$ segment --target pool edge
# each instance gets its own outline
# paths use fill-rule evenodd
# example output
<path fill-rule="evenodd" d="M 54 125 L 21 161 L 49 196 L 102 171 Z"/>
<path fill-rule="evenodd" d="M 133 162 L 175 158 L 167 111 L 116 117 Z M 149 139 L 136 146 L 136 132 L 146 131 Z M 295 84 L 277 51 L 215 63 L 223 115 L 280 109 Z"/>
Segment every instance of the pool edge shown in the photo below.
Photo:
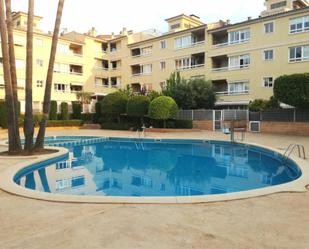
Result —
<path fill-rule="evenodd" d="M 164 197 L 126 197 L 82 196 L 78 196 L 57 194 L 53 194 L 27 189 L 16 184 L 13 179 L 19 171 L 34 164 L 66 155 L 69 151 L 65 148 L 61 147 L 47 147 L 45 148 L 58 150 L 56 153 L 26 158 L 31 160 L 26 164 L 22 162 L 3 171 L 0 175 L 0 189 L 6 192 L 14 195 L 33 199 L 53 202 L 72 203 L 82 203 L 121 204 L 190 204 L 218 202 L 245 199 L 269 195 L 277 193 L 292 192 L 307 192 L 306 186 L 309 186 L 309 163 L 301 159 L 294 156 L 290 158 L 301 170 L 301 176 L 296 180 L 286 183 L 278 185 L 257 189 L 238 192 L 216 195 Z M 256 146 L 262 148 L 267 149 L 282 155 L 283 153 L 277 149 L 255 143 L 246 142 L 241 144 Z"/>

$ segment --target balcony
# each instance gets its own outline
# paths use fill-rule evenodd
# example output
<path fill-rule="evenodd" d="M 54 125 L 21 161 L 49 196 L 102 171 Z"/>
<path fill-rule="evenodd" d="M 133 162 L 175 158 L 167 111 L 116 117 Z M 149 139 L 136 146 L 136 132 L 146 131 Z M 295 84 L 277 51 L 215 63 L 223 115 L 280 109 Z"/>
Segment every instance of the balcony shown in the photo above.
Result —
<path fill-rule="evenodd" d="M 191 70 L 194 69 L 201 68 L 205 66 L 205 54 L 203 53 L 199 53 L 197 54 L 192 54 L 191 57 L 184 58 L 175 60 L 175 67 L 177 71 Z"/>
<path fill-rule="evenodd" d="M 70 74 L 73 75 L 77 75 L 82 76 L 83 74 L 83 67 L 79 65 L 74 65 L 70 64 L 69 66 L 70 70 Z"/>
<path fill-rule="evenodd" d="M 70 54 L 74 55 L 72 56 L 82 57 L 83 55 L 83 47 L 82 45 L 74 44 L 70 44 L 69 46 Z"/>
<path fill-rule="evenodd" d="M 218 72 L 233 71 L 238 70 L 245 69 L 249 68 L 250 64 L 250 56 L 248 55 L 244 55 L 228 57 L 229 56 L 223 55 L 225 56 L 220 56 L 212 57 L 212 72 Z"/>
<path fill-rule="evenodd" d="M 99 60 L 97 59 L 96 61 L 95 68 L 98 70 L 108 71 L 109 69 L 109 64 L 108 60 Z"/>
<path fill-rule="evenodd" d="M 234 45 L 239 44 L 246 43 L 250 41 L 250 29 L 242 29 L 244 30 L 240 30 L 229 32 L 227 30 L 219 31 L 212 33 L 212 44 L 214 48 L 219 48 Z"/>
<path fill-rule="evenodd" d="M 95 80 L 95 86 L 99 87 L 103 87 L 108 88 L 109 86 L 109 82 L 108 78 L 104 78 L 96 77 Z"/>
<path fill-rule="evenodd" d="M 178 50 L 179 49 L 183 49 L 198 46 L 204 44 L 205 44 L 205 30 L 203 27 L 203 29 L 192 31 L 190 35 L 179 37 L 175 39 L 174 43 L 174 48 Z"/>
<path fill-rule="evenodd" d="M 119 51 L 120 49 L 120 45 L 122 45 L 118 42 L 113 42 L 111 43 L 110 44 L 110 53 L 115 53 Z"/>
<path fill-rule="evenodd" d="M 101 43 L 101 50 L 103 53 L 107 53 L 108 49 L 108 43 L 103 43 L 105 42 Z"/>
<path fill-rule="evenodd" d="M 70 86 L 70 89 L 72 93 L 77 93 L 83 91 L 83 83 L 77 82 L 72 82 Z"/>
<path fill-rule="evenodd" d="M 116 88 L 120 87 L 121 82 L 120 77 L 111 77 L 110 80 L 111 86 L 112 88 Z"/>
<path fill-rule="evenodd" d="M 152 53 L 152 46 L 147 46 L 149 47 L 137 48 L 131 49 L 131 54 L 132 58 L 136 58 L 146 56 L 150 56 Z"/>
<path fill-rule="evenodd" d="M 217 96 L 230 96 L 241 95 L 245 95 L 249 94 L 249 82 L 245 81 L 233 82 L 229 82 L 229 83 L 225 80 L 214 80 L 213 82 L 212 80 L 213 87 L 215 91 Z"/>
<path fill-rule="evenodd" d="M 152 66 L 151 64 L 147 65 L 142 65 L 136 64 L 138 65 L 132 65 L 131 68 L 132 76 L 134 77 L 150 75 L 152 74 Z"/>
<path fill-rule="evenodd" d="M 110 65 L 111 63 L 111 70 L 113 70 L 113 71 L 121 69 L 121 61 L 119 60 L 117 61 L 111 61 Z"/>

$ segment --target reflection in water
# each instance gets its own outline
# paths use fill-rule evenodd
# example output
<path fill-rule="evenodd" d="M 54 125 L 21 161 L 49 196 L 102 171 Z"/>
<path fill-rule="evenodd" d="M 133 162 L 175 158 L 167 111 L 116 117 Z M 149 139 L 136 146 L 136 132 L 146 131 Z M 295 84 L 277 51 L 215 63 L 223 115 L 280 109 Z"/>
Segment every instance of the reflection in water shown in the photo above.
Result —
<path fill-rule="evenodd" d="M 26 174 L 17 179 L 17 183 L 27 188 L 47 192 L 74 195 L 136 196 L 177 196 L 219 194 L 260 188 L 287 182 L 297 178 L 300 173 L 294 165 L 287 167 L 280 164 L 280 159 L 273 153 L 243 146 L 224 143 L 210 144 L 199 143 L 193 144 L 180 144 L 122 141 L 108 141 L 97 144 L 82 146 L 74 146 L 69 148 L 70 152 L 68 157 L 51 165 L 40 165 L 40 169 Z"/>

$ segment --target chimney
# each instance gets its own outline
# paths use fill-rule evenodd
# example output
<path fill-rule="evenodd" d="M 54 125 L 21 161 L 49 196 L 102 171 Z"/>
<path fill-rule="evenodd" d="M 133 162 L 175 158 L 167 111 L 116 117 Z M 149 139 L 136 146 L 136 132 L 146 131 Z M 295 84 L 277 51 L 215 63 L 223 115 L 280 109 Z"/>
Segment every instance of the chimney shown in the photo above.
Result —
<path fill-rule="evenodd" d="M 112 32 L 111 35 L 111 39 L 115 38 L 114 37 L 114 32 Z"/>
<path fill-rule="evenodd" d="M 248 20 L 249 22 L 252 18 L 250 15 L 248 18 Z"/>
<path fill-rule="evenodd" d="M 123 27 L 122 31 L 122 35 L 126 36 L 128 34 L 127 29 L 126 27 Z"/>
<path fill-rule="evenodd" d="M 226 25 L 230 25 L 231 23 L 229 19 L 226 20 Z"/>
<path fill-rule="evenodd" d="M 87 35 L 94 37 L 98 36 L 97 35 L 97 32 L 95 28 L 96 27 L 92 27 L 87 33 Z"/>

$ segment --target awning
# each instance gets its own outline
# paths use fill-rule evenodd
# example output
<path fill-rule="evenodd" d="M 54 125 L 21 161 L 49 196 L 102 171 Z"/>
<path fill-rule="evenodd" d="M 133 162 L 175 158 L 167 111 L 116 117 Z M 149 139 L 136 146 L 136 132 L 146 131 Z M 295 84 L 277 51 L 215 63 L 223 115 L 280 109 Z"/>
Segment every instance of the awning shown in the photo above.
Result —
<path fill-rule="evenodd" d="M 250 101 L 251 100 L 241 100 L 237 101 L 217 101 L 215 105 L 216 106 L 231 105 L 249 105 Z"/>
<path fill-rule="evenodd" d="M 71 85 L 76 86 L 83 86 L 83 83 L 81 82 L 71 82 Z"/>
<path fill-rule="evenodd" d="M 93 96 L 106 96 L 108 94 L 106 93 L 95 93 L 91 96 L 95 97 Z"/>

